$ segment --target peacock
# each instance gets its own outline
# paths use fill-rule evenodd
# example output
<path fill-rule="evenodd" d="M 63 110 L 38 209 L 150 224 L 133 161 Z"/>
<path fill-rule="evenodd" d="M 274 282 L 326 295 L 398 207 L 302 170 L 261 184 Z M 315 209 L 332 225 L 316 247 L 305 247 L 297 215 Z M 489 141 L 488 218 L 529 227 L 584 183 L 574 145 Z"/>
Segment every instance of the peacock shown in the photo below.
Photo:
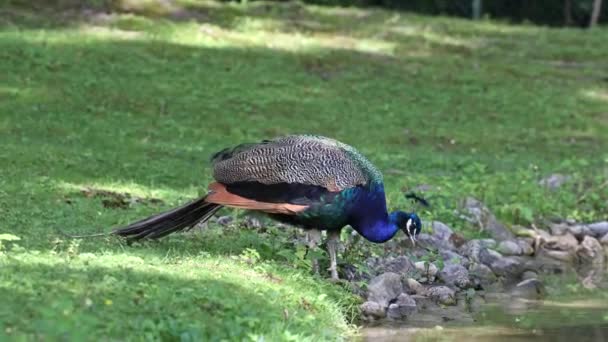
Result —
<path fill-rule="evenodd" d="M 333 280 L 339 280 L 336 255 L 341 229 L 348 225 L 366 239 L 375 243 L 382 243 L 392 239 L 401 228 L 414 245 L 421 230 L 421 221 L 417 214 L 401 211 L 387 212 L 387 207 L 382 174 L 372 163 L 353 147 L 333 139 L 316 135 L 289 135 L 254 143 L 247 143 L 224 149 L 212 155 L 211 160 L 214 181 L 208 185 L 209 192 L 202 197 L 169 211 L 155 215 L 114 230 L 110 234 L 121 236 L 130 241 L 161 238 L 175 232 L 186 230 L 210 219 L 223 206 L 261 212 L 277 221 L 302 228 L 307 231 L 307 248 L 315 248 L 321 244 L 322 230 L 327 230 L 326 246 L 330 259 L 330 273 Z M 318 262 L 313 261 L 313 270 L 318 273 Z"/>

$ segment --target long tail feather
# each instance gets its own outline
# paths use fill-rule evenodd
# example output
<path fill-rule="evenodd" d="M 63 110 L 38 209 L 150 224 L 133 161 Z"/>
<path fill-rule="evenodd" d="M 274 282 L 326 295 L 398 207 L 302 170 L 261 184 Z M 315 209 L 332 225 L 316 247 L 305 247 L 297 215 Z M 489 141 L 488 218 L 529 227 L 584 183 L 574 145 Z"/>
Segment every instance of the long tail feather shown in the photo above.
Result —
<path fill-rule="evenodd" d="M 59 231 L 61 234 L 71 238 L 80 238 L 99 237 L 111 235 L 118 235 L 126 238 L 130 241 L 134 241 L 146 238 L 157 239 L 178 231 L 190 229 L 200 222 L 205 222 L 217 211 L 223 207 L 221 205 L 205 202 L 206 196 L 205 196 L 186 204 L 162 213 L 154 215 L 130 224 L 124 227 L 115 229 L 109 233 L 101 233 L 86 235 L 72 235 Z"/>
<path fill-rule="evenodd" d="M 221 205 L 205 202 L 206 196 L 186 204 L 163 213 L 155 215 L 133 223 L 125 227 L 113 230 L 111 234 L 126 237 L 130 240 L 139 240 L 144 238 L 157 239 L 178 231 L 190 229 L 198 223 L 207 221 L 214 213 L 222 207 Z"/>

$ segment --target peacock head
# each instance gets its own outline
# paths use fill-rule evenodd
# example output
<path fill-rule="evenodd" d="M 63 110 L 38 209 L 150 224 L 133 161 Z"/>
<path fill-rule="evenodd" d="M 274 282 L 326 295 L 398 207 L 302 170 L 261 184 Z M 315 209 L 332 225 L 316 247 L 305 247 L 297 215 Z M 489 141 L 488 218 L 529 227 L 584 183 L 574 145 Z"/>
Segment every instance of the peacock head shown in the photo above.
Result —
<path fill-rule="evenodd" d="M 404 231 L 404 232 L 412 242 L 415 247 L 417 237 L 421 230 L 422 226 L 420 219 L 416 213 L 408 213 L 401 211 L 395 211 L 392 215 L 395 222 L 398 228 Z"/>
<path fill-rule="evenodd" d="M 417 214 L 413 213 L 409 213 L 404 226 L 400 227 L 406 234 L 412 242 L 415 247 L 417 237 L 421 230 L 422 226 L 421 221 Z"/>

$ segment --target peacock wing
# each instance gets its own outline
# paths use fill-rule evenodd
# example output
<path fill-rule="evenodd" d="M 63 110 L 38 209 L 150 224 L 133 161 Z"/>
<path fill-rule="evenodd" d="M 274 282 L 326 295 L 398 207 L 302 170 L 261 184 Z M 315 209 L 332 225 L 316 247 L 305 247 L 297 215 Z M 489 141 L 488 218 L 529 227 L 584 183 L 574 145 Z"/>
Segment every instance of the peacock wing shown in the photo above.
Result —
<path fill-rule="evenodd" d="M 310 203 L 311 199 L 318 198 L 328 192 L 336 193 L 346 189 L 367 184 L 371 181 L 381 180 L 381 175 L 372 164 L 353 148 L 335 140 L 323 137 L 303 135 L 293 135 L 271 140 L 265 140 L 256 144 L 244 144 L 218 152 L 212 158 L 214 179 L 227 186 L 227 190 L 248 198 L 254 198 L 266 201 L 292 203 Z"/>

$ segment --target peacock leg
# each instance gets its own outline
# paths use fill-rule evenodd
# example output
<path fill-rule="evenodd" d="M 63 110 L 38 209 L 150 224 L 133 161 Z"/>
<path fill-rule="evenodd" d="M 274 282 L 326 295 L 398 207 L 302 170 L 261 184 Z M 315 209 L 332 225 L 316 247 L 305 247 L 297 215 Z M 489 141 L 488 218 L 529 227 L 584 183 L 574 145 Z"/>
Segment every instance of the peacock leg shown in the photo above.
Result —
<path fill-rule="evenodd" d="M 312 229 L 307 231 L 308 246 L 309 250 L 314 251 L 320 245 L 321 241 L 321 231 L 316 229 Z M 319 274 L 319 266 L 318 261 L 316 257 L 312 257 L 312 265 L 313 271 L 315 274 Z"/>
<path fill-rule="evenodd" d="M 339 280 L 337 269 L 337 262 L 336 251 L 340 242 L 340 231 L 328 231 L 327 248 L 329 253 L 330 261 L 330 268 L 328 269 L 331 273 L 331 280 Z"/>

